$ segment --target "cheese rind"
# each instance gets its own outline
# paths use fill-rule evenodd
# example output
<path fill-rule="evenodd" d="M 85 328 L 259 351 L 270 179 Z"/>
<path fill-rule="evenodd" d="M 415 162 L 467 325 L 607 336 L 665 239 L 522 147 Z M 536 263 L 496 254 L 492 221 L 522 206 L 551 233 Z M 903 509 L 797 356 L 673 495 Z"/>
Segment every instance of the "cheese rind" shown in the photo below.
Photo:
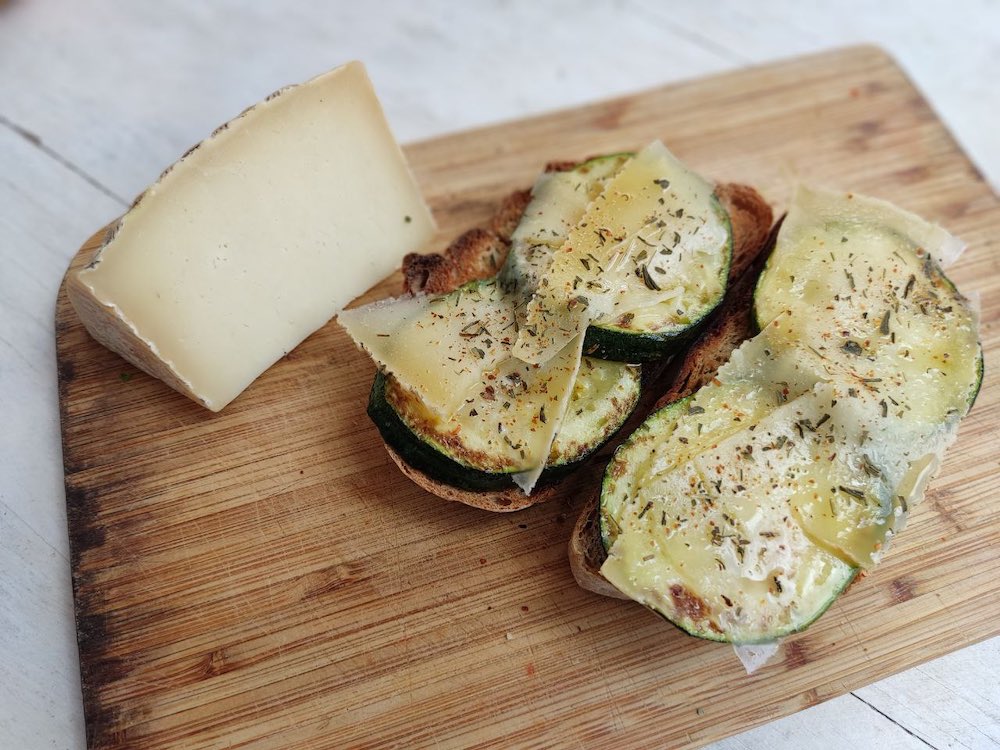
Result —
<path fill-rule="evenodd" d="M 214 411 L 221 410 L 265 370 L 329 320 L 350 301 L 397 268 L 403 255 L 424 245 L 435 232 L 433 220 L 389 128 L 361 63 L 350 63 L 300 85 L 283 89 L 222 127 L 163 174 L 116 224 L 90 264 L 67 280 L 68 294 L 83 323 L 96 339 L 155 377 Z"/>

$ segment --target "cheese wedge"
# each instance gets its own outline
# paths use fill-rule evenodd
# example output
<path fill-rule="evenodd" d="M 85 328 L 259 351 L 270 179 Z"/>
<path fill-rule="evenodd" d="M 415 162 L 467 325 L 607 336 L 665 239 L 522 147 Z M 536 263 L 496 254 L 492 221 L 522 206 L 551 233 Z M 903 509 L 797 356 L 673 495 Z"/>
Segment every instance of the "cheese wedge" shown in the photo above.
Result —
<path fill-rule="evenodd" d="M 213 411 L 223 409 L 266 369 L 328 321 L 349 302 L 398 267 L 403 254 L 423 247 L 435 231 L 434 222 L 387 124 L 363 66 L 355 61 L 297 86 L 282 89 L 223 126 L 189 152 L 144 192 L 112 229 L 88 266 L 67 278 L 68 295 L 90 335 L 143 370 Z"/>

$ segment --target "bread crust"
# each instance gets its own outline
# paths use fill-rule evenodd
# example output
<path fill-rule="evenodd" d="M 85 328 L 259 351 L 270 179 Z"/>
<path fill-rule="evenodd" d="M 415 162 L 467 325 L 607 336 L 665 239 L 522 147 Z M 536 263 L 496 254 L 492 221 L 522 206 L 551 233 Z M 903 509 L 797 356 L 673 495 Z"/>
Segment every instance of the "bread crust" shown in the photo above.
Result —
<path fill-rule="evenodd" d="M 442 499 L 461 503 L 492 512 L 510 512 L 520 510 L 550 499 L 556 494 L 556 485 L 537 488 L 530 496 L 524 494 L 517 486 L 502 490 L 484 491 L 472 491 L 460 489 L 434 479 L 406 463 L 402 458 L 387 442 L 385 448 L 390 457 L 409 479 L 426 491 Z"/>
<path fill-rule="evenodd" d="M 469 230 L 461 235 L 442 252 L 428 255 L 410 254 L 403 259 L 403 293 L 444 294 L 470 281 L 494 276 L 503 264 L 510 248 L 511 238 L 531 197 L 530 190 L 519 190 L 507 196 L 486 226 Z M 733 239 L 733 254 L 729 276 L 730 284 L 742 276 L 764 247 L 772 222 L 772 208 L 753 187 L 736 184 L 719 184 L 715 193 L 730 217 Z M 434 479 L 406 463 L 387 443 L 386 450 L 405 475 L 422 488 L 440 498 L 495 512 L 508 512 L 523 509 L 555 497 L 557 485 L 536 489 L 529 497 L 516 487 L 498 491 L 473 491 L 460 489 Z M 571 564 L 582 566 L 580 575 L 586 579 L 588 554 L 583 553 L 596 541 L 601 550 L 599 535 L 578 535 L 575 530 L 573 538 L 581 549 L 578 555 L 571 554 Z M 598 592 L 611 596 L 613 588 L 597 574 L 597 578 L 584 587 L 602 589 Z M 575 163 L 555 162 L 546 166 L 546 172 L 573 168 Z M 607 446 L 596 454 L 598 458 L 608 456 Z M 596 530 L 596 513 L 593 523 L 586 527 L 590 531 Z M 648 381 L 654 387 L 663 378 L 653 378 Z M 624 428 L 618 433 L 628 435 Z"/>
<path fill-rule="evenodd" d="M 409 253 L 402 260 L 403 294 L 412 293 L 444 294 L 470 281 L 492 277 L 499 271 L 505 260 L 510 247 L 512 233 L 516 228 L 531 197 L 531 190 L 519 190 L 505 197 L 486 227 L 475 228 L 468 230 L 451 243 L 442 253 L 426 254 Z"/>

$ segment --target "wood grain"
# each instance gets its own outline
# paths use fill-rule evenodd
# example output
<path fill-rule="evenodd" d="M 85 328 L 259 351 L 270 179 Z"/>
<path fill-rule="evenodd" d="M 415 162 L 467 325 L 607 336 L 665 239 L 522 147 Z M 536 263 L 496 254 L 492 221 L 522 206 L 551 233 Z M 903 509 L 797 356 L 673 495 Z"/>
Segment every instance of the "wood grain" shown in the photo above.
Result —
<path fill-rule="evenodd" d="M 89 339 L 61 293 L 56 314 L 62 429 L 78 630 L 89 741 L 92 747 L 487 747 L 626 746 L 693 747 L 810 705 L 1000 632 L 1000 511 L 988 500 L 998 491 L 996 429 L 1000 203 L 893 61 L 874 48 L 855 48 L 676 86 L 554 114 L 415 144 L 406 151 L 441 225 L 441 242 L 483 219 L 503 193 L 528 184 L 545 161 L 631 148 L 660 137 L 692 166 L 712 177 L 755 184 L 780 207 L 797 179 L 876 195 L 941 222 L 971 244 L 951 275 L 963 290 L 980 290 L 987 376 L 982 393 L 927 500 L 878 572 L 855 586 L 808 632 L 787 641 L 782 659 L 748 678 L 728 648 L 685 637 L 639 607 L 595 597 L 574 586 L 564 554 L 571 516 L 597 475 L 596 467 L 568 485 L 560 498 L 517 514 L 493 515 L 433 499 L 405 480 L 387 458 L 363 411 L 373 368 L 334 323 L 324 327 L 268 372 L 221 414 L 213 415 L 134 370 Z M 365 297 L 383 296 L 398 289 L 393 277 Z M 96 236 L 73 261 L 77 266 L 95 246 Z"/>

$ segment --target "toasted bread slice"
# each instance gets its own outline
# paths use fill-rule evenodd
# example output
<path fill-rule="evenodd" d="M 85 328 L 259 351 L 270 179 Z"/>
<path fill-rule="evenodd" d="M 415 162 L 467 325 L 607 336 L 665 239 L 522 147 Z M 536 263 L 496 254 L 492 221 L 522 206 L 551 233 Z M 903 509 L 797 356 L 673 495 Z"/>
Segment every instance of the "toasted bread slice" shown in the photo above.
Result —
<path fill-rule="evenodd" d="M 403 260 L 404 292 L 446 293 L 470 281 L 495 275 L 503 264 L 510 246 L 510 239 L 530 198 L 530 191 L 518 191 L 506 197 L 486 227 L 473 229 L 460 236 L 443 253 L 427 255 L 409 254 Z M 773 216 L 769 204 L 751 187 L 734 184 L 721 184 L 715 192 L 730 217 L 733 237 L 733 254 L 729 278 L 730 284 L 744 274 L 766 243 Z M 436 480 L 407 464 L 390 446 L 386 445 L 387 452 L 405 475 L 425 490 L 443 499 L 460 502 L 485 510 L 504 512 L 519 510 L 549 499 L 555 495 L 557 486 L 539 487 L 528 497 L 517 487 L 496 491 L 472 491 L 460 489 Z M 547 167 L 548 171 L 571 168 L 572 164 L 554 163 Z M 644 384 L 659 382 L 644 377 Z M 606 449 L 598 452 L 598 456 L 607 455 Z"/>
<path fill-rule="evenodd" d="M 780 226 L 780 220 L 771 231 L 766 232 L 756 254 L 742 257 L 737 277 L 731 270 L 729 290 L 703 331 L 682 356 L 672 363 L 667 376 L 671 383 L 668 389 L 656 402 L 656 409 L 688 396 L 710 381 L 736 348 L 756 332 L 752 312 L 753 295 L 757 279 L 763 268 Z M 570 566 L 575 579 L 582 588 L 609 597 L 628 599 L 601 575 L 600 570 L 607 556 L 601 539 L 598 519 L 600 487 L 583 509 L 572 531 L 569 543 Z M 733 268 L 737 266 L 735 254 Z"/>
<path fill-rule="evenodd" d="M 424 255 L 413 253 L 405 255 L 402 264 L 404 282 L 403 293 L 445 294 L 470 281 L 488 278 L 498 273 L 506 258 L 510 246 L 511 236 L 518 225 L 531 197 L 530 189 L 513 192 L 504 199 L 486 227 L 472 229 L 462 234 L 446 248 L 444 252 Z"/>

